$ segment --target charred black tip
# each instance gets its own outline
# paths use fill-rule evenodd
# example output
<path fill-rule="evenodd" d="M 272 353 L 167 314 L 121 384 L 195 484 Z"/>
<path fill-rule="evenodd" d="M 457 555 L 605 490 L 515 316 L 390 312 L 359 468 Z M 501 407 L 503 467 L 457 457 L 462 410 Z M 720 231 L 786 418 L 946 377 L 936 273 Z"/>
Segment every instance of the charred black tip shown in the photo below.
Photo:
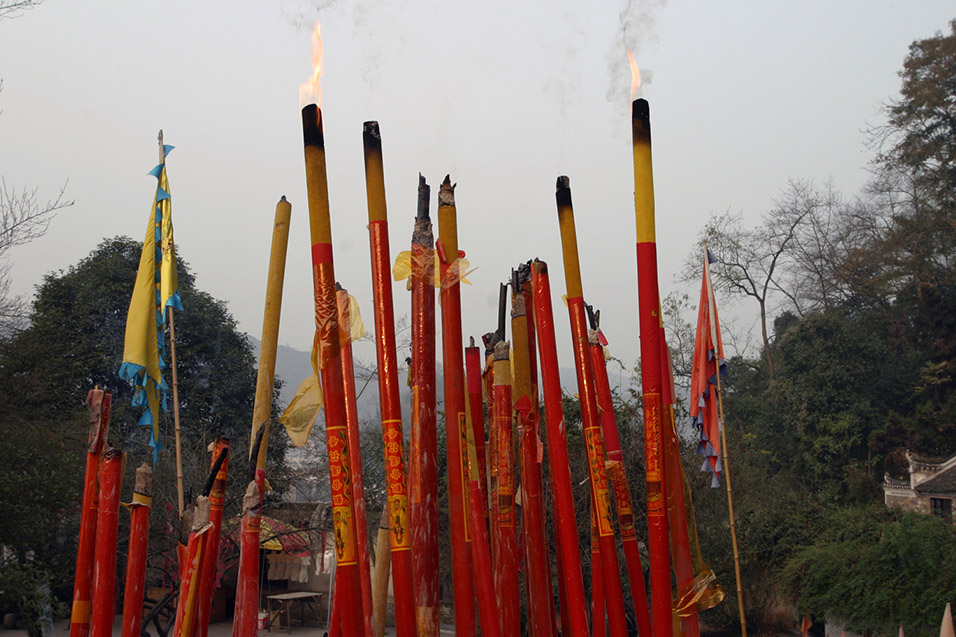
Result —
<path fill-rule="evenodd" d="M 316 104 L 309 104 L 302 109 L 303 138 L 305 146 L 316 146 L 324 149 L 324 137 L 322 121 L 322 113 Z"/>

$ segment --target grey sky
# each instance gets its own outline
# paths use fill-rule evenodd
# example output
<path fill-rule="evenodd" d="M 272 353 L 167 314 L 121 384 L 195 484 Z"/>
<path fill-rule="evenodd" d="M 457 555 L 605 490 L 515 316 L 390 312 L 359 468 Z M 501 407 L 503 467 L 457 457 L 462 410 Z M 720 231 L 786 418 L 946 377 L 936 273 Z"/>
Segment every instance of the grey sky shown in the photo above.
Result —
<path fill-rule="evenodd" d="M 477 270 L 462 291 L 465 338 L 494 328 L 498 284 L 516 263 L 538 256 L 551 264 L 557 316 L 564 284 L 553 191 L 557 174 L 571 176 L 586 298 L 602 310 L 613 353 L 632 364 L 638 356 L 632 167 L 629 134 L 629 80 L 621 29 L 642 67 L 654 72 L 647 94 L 651 102 L 662 295 L 674 289 L 673 277 L 709 214 L 733 209 L 755 220 L 792 177 L 832 182 L 847 195 L 856 193 L 866 178 L 865 126 L 879 123 L 878 106 L 899 91 L 898 73 L 910 42 L 944 29 L 954 13 L 947 3 L 918 1 L 779 2 L 775 1 L 632 3 L 611 2 L 336 2 L 49 1 L 17 19 L 0 21 L 0 171 L 9 186 L 35 185 L 51 196 L 67 178 L 75 206 L 59 214 L 45 237 L 13 252 L 16 292 L 29 293 L 45 273 L 73 265 L 105 237 L 123 234 L 142 239 L 156 181 L 146 173 L 156 164 L 158 128 L 176 149 L 167 160 L 177 244 L 197 275 L 197 286 L 226 301 L 243 330 L 259 337 L 274 206 L 283 193 L 294 204 L 280 342 L 304 350 L 311 345 L 313 326 L 308 227 L 297 86 L 310 74 L 310 29 L 319 14 L 325 43 L 324 109 L 337 278 L 356 295 L 371 327 L 370 275 L 361 134 L 363 120 L 381 121 L 393 256 L 409 244 L 419 170 L 436 190 L 446 172 L 457 182 L 460 244 Z M 408 314 L 404 284 L 395 284 L 396 316 Z M 566 320 L 558 320 L 560 342 L 569 342 Z M 567 347 L 561 365 L 572 365 Z"/>

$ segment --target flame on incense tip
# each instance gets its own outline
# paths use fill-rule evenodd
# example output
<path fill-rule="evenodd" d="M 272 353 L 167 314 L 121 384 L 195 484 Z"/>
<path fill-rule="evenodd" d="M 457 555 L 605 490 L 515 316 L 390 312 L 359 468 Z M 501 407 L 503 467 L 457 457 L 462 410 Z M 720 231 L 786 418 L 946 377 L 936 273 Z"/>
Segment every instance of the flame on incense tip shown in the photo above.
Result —
<path fill-rule="evenodd" d="M 637 97 L 641 90 L 641 73 L 633 55 L 629 49 L 627 49 L 627 53 L 631 71 L 632 78 L 630 96 L 632 101 Z"/>
<path fill-rule="evenodd" d="M 311 38 L 313 74 L 307 81 L 300 85 L 299 89 L 300 97 L 300 109 L 308 104 L 313 103 L 320 107 L 322 94 L 321 91 L 320 79 L 322 74 L 322 66 L 323 46 L 320 31 L 320 23 L 317 19 Z"/>

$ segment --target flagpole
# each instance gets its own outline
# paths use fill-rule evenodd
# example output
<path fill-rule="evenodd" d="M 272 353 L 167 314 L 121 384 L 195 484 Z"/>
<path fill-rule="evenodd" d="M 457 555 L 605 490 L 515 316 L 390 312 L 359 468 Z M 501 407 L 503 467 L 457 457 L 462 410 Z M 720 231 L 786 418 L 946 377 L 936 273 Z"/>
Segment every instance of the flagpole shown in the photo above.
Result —
<path fill-rule="evenodd" d="M 175 349 L 176 343 L 172 306 L 163 309 L 168 309 L 168 318 L 170 337 L 170 358 L 173 394 L 173 406 L 175 441 L 178 508 L 179 517 L 183 516 L 184 508 L 184 498 L 183 475 L 181 456 L 180 425 L 178 394 L 178 380 Z M 165 160 L 165 149 L 163 141 L 163 132 L 161 128 L 158 134 L 159 156 L 159 164 L 163 164 Z"/>
<path fill-rule="evenodd" d="M 727 454 L 727 445 L 720 368 L 720 362 L 718 359 L 717 364 L 716 382 L 719 420 L 721 434 L 722 472 L 726 480 L 730 528 L 733 551 L 739 616 L 741 623 L 741 631 L 742 637 L 747 637 L 746 619 L 744 608 L 739 560 L 739 555 L 732 495 L 732 489 L 730 471 Z M 704 240 L 704 272 L 707 288 L 710 325 L 714 347 L 717 348 L 716 321 L 713 289 L 711 281 L 706 242 Z"/>

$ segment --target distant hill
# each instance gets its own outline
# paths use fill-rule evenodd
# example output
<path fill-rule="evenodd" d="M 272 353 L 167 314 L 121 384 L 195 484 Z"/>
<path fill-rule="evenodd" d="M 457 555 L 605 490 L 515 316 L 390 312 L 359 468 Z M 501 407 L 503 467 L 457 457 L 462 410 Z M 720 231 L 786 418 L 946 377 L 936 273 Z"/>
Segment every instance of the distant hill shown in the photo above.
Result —
<path fill-rule="evenodd" d="M 276 369 L 276 377 L 284 381 L 280 393 L 280 403 L 283 408 L 290 402 L 299 385 L 312 371 L 309 352 L 282 345 L 277 348 Z M 380 414 L 377 377 L 372 376 L 363 390 L 363 386 L 369 378 L 369 371 L 356 363 L 355 370 L 357 392 L 361 392 L 358 402 L 358 411 L 362 420 L 376 420 Z M 577 394 L 576 374 L 573 368 L 560 367 L 559 374 L 562 386 L 569 394 Z M 410 390 L 405 383 L 407 377 L 407 369 L 403 364 L 400 373 L 402 392 L 403 418 L 407 423 L 409 419 Z M 440 362 L 437 382 L 438 400 L 443 402 L 443 395 Z M 250 336 L 257 359 L 261 344 L 259 339 Z M 618 385 L 619 380 L 616 376 L 611 378 L 612 387 Z"/>

